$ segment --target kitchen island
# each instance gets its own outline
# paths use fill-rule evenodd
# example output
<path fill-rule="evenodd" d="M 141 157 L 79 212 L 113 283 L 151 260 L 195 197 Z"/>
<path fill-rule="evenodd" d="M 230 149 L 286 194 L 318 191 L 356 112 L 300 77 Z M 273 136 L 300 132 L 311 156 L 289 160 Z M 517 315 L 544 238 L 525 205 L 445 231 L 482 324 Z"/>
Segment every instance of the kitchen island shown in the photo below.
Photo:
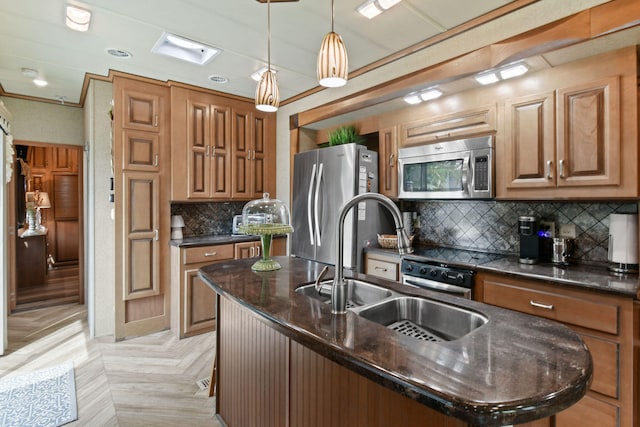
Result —
<path fill-rule="evenodd" d="M 298 286 L 315 280 L 325 265 L 297 258 L 276 257 L 282 268 L 276 272 L 251 272 L 251 259 L 219 263 L 201 268 L 200 275 L 218 294 L 217 390 L 216 411 L 229 426 L 254 424 L 257 419 L 261 425 L 384 425 L 390 421 L 395 425 L 487 425 L 505 425 L 522 423 L 546 417 L 570 406 L 584 396 L 592 376 L 591 356 L 579 336 L 568 328 L 558 323 L 471 301 L 404 286 L 393 282 L 361 275 L 355 275 L 394 291 L 434 300 L 478 313 L 487 319 L 486 324 L 453 341 L 427 342 L 403 335 L 351 312 L 344 315 L 332 315 L 329 305 L 295 292 Z"/>

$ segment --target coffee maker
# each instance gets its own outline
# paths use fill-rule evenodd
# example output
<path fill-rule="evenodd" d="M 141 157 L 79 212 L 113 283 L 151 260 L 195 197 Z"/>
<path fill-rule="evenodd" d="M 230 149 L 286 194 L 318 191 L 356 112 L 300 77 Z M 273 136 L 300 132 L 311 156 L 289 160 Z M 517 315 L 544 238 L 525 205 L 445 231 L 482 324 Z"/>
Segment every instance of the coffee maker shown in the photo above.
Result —
<path fill-rule="evenodd" d="M 540 258 L 542 246 L 542 242 L 538 232 L 539 232 L 539 221 L 538 217 L 531 215 L 527 216 L 520 216 L 518 219 L 518 232 L 520 240 L 520 253 L 519 262 L 525 264 L 536 264 Z"/>

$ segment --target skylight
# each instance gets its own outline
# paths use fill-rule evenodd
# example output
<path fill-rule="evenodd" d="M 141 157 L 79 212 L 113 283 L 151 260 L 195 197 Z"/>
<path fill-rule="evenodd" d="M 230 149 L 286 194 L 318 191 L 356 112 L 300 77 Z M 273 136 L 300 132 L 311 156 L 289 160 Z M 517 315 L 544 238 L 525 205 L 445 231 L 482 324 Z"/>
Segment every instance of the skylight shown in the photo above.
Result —
<path fill-rule="evenodd" d="M 200 65 L 204 65 L 221 52 L 221 50 L 211 46 L 192 40 L 166 32 L 164 32 L 151 50 L 153 53 L 160 54 Z"/>

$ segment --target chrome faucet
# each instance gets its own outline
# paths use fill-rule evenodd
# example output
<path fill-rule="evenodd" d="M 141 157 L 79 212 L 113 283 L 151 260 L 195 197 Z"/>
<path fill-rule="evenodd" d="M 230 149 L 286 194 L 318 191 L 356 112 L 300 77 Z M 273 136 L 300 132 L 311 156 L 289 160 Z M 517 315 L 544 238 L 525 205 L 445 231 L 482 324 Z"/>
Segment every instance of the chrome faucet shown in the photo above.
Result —
<path fill-rule="evenodd" d="M 332 286 L 331 299 L 331 309 L 333 314 L 346 314 L 347 285 L 344 279 L 343 264 L 343 249 L 344 221 L 347 214 L 352 207 L 361 202 L 367 200 L 372 200 L 376 201 L 388 209 L 393 216 L 395 224 L 398 241 L 398 250 L 401 255 L 413 252 L 406 232 L 403 225 L 401 214 L 397 206 L 387 197 L 378 193 L 364 193 L 355 196 L 344 205 L 341 210 L 338 217 L 337 232 L 336 243 L 337 241 L 337 258 L 335 264 L 336 271 Z"/>

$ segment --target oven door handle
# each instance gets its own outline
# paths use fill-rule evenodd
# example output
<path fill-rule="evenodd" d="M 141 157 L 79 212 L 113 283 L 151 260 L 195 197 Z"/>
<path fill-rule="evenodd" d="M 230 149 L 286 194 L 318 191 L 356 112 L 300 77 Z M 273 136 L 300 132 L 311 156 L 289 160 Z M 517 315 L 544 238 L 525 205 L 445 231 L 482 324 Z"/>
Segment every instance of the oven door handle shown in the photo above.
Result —
<path fill-rule="evenodd" d="M 469 288 L 453 285 L 435 281 L 413 276 L 403 275 L 402 280 L 403 284 L 431 290 L 453 294 L 458 295 L 463 295 L 466 297 L 470 297 L 471 289 Z"/>

